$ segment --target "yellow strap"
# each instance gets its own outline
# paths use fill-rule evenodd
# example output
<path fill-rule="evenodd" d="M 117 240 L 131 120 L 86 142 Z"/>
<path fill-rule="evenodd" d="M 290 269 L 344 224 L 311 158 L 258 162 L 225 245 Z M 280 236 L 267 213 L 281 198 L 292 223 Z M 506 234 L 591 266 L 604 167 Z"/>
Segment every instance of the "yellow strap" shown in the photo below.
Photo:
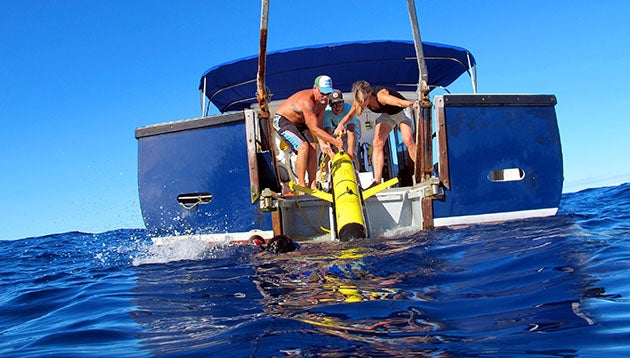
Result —
<path fill-rule="evenodd" d="M 332 203 L 333 199 L 332 194 L 317 190 L 304 187 L 290 180 L 289 185 L 289 186 L 292 191 L 299 191 L 310 195 L 329 202 Z"/>
<path fill-rule="evenodd" d="M 365 190 L 362 194 L 363 200 L 365 200 L 386 189 L 398 183 L 399 182 L 398 178 L 392 178 L 392 179 Z"/>

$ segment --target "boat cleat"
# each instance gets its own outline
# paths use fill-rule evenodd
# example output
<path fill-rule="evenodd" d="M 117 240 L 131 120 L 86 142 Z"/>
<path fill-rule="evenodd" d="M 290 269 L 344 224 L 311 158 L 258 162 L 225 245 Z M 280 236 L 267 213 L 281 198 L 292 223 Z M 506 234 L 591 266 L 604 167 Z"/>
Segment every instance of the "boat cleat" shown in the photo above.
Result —
<path fill-rule="evenodd" d="M 261 191 L 259 202 L 260 208 L 261 211 L 266 212 L 276 211 L 278 208 L 277 198 L 278 194 L 273 192 L 270 188 L 266 188 Z"/>
<path fill-rule="evenodd" d="M 443 186 L 440 183 L 440 179 L 436 177 L 432 177 L 414 186 L 413 190 L 409 191 L 409 198 L 414 198 L 421 197 L 435 199 L 443 199 L 445 194 Z"/>

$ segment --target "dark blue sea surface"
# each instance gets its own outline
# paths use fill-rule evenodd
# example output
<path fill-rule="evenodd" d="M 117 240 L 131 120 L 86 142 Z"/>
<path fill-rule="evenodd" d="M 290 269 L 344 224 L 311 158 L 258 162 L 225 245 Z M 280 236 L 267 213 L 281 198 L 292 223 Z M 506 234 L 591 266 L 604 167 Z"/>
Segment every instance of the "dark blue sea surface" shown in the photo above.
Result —
<path fill-rule="evenodd" d="M 191 239 L 157 248 L 143 230 L 119 230 L 100 234 L 70 233 L 0 242 L 0 357 L 84 357 L 217 356 L 224 353 L 234 357 L 331 357 L 368 356 L 497 357 L 506 356 L 573 357 L 630 356 L 630 183 L 613 187 L 599 188 L 563 195 L 560 212 L 556 217 L 437 230 L 344 243 L 304 244 L 298 252 L 283 254 L 260 253 L 254 246 L 210 246 Z"/>

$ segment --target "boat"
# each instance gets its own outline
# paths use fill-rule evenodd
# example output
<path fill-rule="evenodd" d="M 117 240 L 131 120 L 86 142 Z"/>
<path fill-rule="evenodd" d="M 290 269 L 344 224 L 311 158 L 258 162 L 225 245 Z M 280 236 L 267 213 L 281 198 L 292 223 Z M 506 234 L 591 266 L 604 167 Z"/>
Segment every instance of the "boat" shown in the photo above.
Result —
<path fill-rule="evenodd" d="M 422 101 L 422 108 L 416 112 L 415 130 L 419 153 L 408 153 L 396 129 L 390 134 L 385 153 L 385 179 L 396 178 L 398 183 L 362 198 L 358 204 L 367 237 L 377 237 L 393 231 L 412 232 L 442 227 L 497 222 L 555 215 L 559 207 L 563 181 L 562 151 L 555 109 L 557 101 L 553 94 L 481 94 L 477 92 L 476 61 L 470 51 L 458 46 L 421 41 L 414 27 L 414 39 L 333 43 L 307 46 L 266 53 L 266 38 L 261 37 L 261 53 L 215 66 L 204 72 L 199 81 L 202 111 L 200 117 L 139 127 L 135 133 L 138 143 L 138 180 L 140 204 L 145 225 L 150 235 L 157 238 L 195 236 L 210 242 L 246 242 L 255 235 L 267 238 L 283 234 L 298 242 L 338 240 L 337 217 L 345 208 L 337 208 L 324 198 L 326 190 L 298 195 L 293 184 L 293 156 L 269 125 L 269 116 L 280 103 L 294 93 L 310 87 L 316 77 L 323 74 L 332 77 L 335 88 L 341 90 L 348 102 L 353 82 L 360 80 L 394 88 L 409 99 Z M 357 191 L 365 193 L 365 188 L 372 180 L 370 151 L 376 115 L 367 109 L 358 119 L 360 129 L 359 166 L 355 168 Z M 465 74 L 470 77 L 471 93 L 451 94 L 448 86 Z M 210 105 L 210 101 L 221 113 L 208 116 Z M 414 154 L 418 164 L 414 166 L 410 159 Z M 261 35 L 267 27 L 261 22 Z"/>

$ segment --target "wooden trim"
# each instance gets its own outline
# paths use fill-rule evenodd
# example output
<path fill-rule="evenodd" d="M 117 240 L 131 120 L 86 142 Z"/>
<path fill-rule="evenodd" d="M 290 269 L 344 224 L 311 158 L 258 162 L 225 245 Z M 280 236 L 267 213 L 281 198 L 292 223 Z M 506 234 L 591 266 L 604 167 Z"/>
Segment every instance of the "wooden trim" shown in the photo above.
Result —
<path fill-rule="evenodd" d="M 437 127 L 437 131 L 438 147 L 439 151 L 438 156 L 438 168 L 440 181 L 444 186 L 445 188 L 450 189 L 450 178 L 448 154 L 447 130 L 446 125 L 444 96 L 435 96 L 434 100 L 435 102 L 435 111 Z"/>
<path fill-rule="evenodd" d="M 282 217 L 281 210 L 278 208 L 279 209 L 271 212 L 272 226 L 274 236 L 283 234 L 282 223 Z"/>
<path fill-rule="evenodd" d="M 259 198 L 260 194 L 257 157 L 256 152 L 256 139 L 255 116 L 253 111 L 245 111 L 245 126 L 247 150 L 248 168 L 249 170 L 250 186 L 251 203 L 254 204 Z"/>
<path fill-rule="evenodd" d="M 421 199 L 422 213 L 422 230 L 429 230 L 434 228 L 433 217 L 433 199 L 429 197 L 424 197 Z"/>

